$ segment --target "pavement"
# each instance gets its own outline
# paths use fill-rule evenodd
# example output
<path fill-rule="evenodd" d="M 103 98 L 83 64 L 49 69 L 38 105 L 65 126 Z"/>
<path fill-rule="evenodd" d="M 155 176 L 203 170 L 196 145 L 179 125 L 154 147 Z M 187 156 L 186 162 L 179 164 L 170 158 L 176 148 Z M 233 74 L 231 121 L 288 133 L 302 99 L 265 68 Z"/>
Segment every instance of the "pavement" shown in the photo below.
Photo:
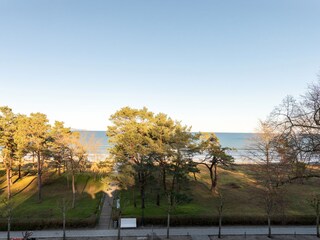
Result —
<path fill-rule="evenodd" d="M 193 239 L 204 240 L 209 238 L 206 236 L 217 235 L 218 233 L 218 227 L 172 227 L 170 230 L 170 236 L 192 236 Z M 106 237 L 116 237 L 118 233 L 116 229 L 101 230 L 99 229 L 83 229 L 79 230 L 66 230 L 66 236 L 70 238 Z M 222 228 L 222 235 L 267 235 L 267 226 L 226 226 Z M 277 235 L 316 235 L 316 230 L 315 226 L 274 226 L 272 229 L 272 234 Z M 120 235 L 123 237 L 142 237 L 155 234 L 159 236 L 166 236 L 166 228 L 137 228 L 135 229 L 121 229 Z M 40 230 L 38 231 L 33 231 L 33 238 L 62 238 L 62 230 Z M 11 238 L 22 238 L 22 232 L 20 231 L 11 231 Z M 0 231 L 0 239 L 6 239 L 7 232 Z"/>
<path fill-rule="evenodd" d="M 101 210 L 99 222 L 96 228 L 97 229 L 103 230 L 104 229 L 108 229 L 112 228 L 112 220 L 111 222 L 112 214 L 113 195 L 115 188 L 110 188 L 105 194 L 104 198 L 104 202 L 102 206 L 102 210 Z"/>

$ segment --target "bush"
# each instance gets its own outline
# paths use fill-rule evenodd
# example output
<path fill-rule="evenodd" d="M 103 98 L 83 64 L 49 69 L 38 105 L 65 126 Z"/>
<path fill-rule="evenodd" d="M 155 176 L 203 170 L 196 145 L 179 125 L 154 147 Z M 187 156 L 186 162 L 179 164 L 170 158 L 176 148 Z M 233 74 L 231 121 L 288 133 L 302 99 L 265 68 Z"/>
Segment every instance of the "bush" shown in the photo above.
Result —
<path fill-rule="evenodd" d="M 62 219 L 13 219 L 11 224 L 11 228 L 13 231 L 30 230 L 51 229 L 62 229 Z M 92 217 L 84 219 L 67 219 L 66 223 L 66 227 L 71 228 L 81 228 L 94 227 L 96 223 L 96 218 L 97 217 L 93 216 Z M 7 229 L 7 223 L 5 219 L 1 219 L 0 222 L 0 231 L 6 231 Z"/>
<path fill-rule="evenodd" d="M 181 215 L 179 216 L 171 216 L 170 221 L 170 226 L 211 226 L 218 225 L 218 216 L 185 216 Z M 223 225 L 267 225 L 267 218 L 264 216 L 251 216 L 223 216 L 222 221 Z M 272 224 L 281 225 L 311 225 L 315 224 L 315 217 L 311 215 L 302 215 L 297 216 L 294 215 L 290 216 L 286 216 L 285 223 L 282 216 L 273 216 L 271 219 Z M 159 225 L 166 226 L 167 222 L 167 217 L 144 217 L 144 225 Z M 141 217 L 137 217 L 137 224 L 141 227 Z"/>

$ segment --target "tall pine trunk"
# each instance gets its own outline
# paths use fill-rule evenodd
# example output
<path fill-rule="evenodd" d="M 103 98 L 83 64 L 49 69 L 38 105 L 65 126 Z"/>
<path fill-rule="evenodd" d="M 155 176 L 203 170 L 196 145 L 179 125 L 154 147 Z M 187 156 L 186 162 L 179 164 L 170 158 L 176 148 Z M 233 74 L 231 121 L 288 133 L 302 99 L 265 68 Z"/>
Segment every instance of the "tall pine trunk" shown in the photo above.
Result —
<path fill-rule="evenodd" d="M 18 166 L 18 178 L 21 179 L 21 161 L 20 159 Z"/>
<path fill-rule="evenodd" d="M 145 207 L 145 189 L 144 184 L 141 184 L 140 188 L 141 200 L 141 208 L 144 209 Z"/>
<path fill-rule="evenodd" d="M 144 209 L 145 207 L 145 180 L 144 173 L 140 173 L 139 176 L 140 183 L 140 187 L 141 203 L 141 208 Z"/>
<path fill-rule="evenodd" d="M 141 205 L 141 225 L 144 226 L 144 217 L 145 201 L 145 177 L 143 172 L 141 172 L 138 174 L 139 178 L 140 189 Z"/>
<path fill-rule="evenodd" d="M 166 171 L 164 167 L 163 166 L 162 175 L 162 179 L 164 192 L 166 192 L 167 188 L 166 187 Z"/>
<path fill-rule="evenodd" d="M 37 178 L 38 188 L 38 201 L 40 202 L 42 200 L 42 196 L 41 192 L 42 188 L 42 174 L 41 159 L 41 155 L 39 151 L 37 154 L 37 174 L 38 180 Z"/>
<path fill-rule="evenodd" d="M 58 176 L 61 176 L 61 163 L 58 163 Z"/>
<path fill-rule="evenodd" d="M 10 174 L 11 170 L 10 167 L 7 167 L 6 172 L 7 188 L 7 195 L 8 201 L 11 197 L 11 178 L 10 180 L 11 172 Z"/>
<path fill-rule="evenodd" d="M 76 196 L 75 181 L 75 176 L 73 172 L 72 175 L 72 191 L 73 195 L 72 204 L 72 208 L 75 208 L 75 200 Z"/>
<path fill-rule="evenodd" d="M 216 188 L 218 179 L 217 174 L 217 164 L 214 164 L 214 172 L 213 185 L 213 189 L 215 189 Z"/>
<path fill-rule="evenodd" d="M 135 192 L 136 190 L 134 185 L 133 188 L 133 200 L 134 208 L 136 208 L 137 207 L 136 196 Z"/>

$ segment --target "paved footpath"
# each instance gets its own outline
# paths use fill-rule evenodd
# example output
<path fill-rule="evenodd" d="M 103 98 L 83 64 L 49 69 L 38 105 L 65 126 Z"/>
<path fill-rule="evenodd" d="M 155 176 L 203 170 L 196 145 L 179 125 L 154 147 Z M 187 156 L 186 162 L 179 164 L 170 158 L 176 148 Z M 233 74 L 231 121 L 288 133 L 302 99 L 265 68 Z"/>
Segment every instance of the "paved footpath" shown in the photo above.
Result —
<path fill-rule="evenodd" d="M 112 228 L 112 223 L 111 219 L 112 215 L 113 194 L 114 190 L 112 187 L 111 189 L 106 192 L 108 193 L 105 193 L 104 201 L 101 212 L 99 222 L 96 228 L 101 230 L 104 229 L 108 229 Z"/>
<path fill-rule="evenodd" d="M 171 227 L 170 230 L 170 235 L 175 236 L 183 236 L 187 235 L 194 236 L 201 236 L 218 235 L 218 227 Z M 267 235 L 267 226 L 227 226 L 222 228 L 222 234 L 225 235 Z M 79 230 L 70 230 L 66 231 L 66 236 L 74 238 L 97 237 L 113 237 L 117 236 L 117 230 L 115 229 L 110 230 L 88 229 L 83 229 Z M 311 235 L 316 234 L 315 226 L 276 226 L 272 228 L 272 234 L 279 235 Z M 141 237 L 151 235 L 154 233 L 159 236 L 166 236 L 166 228 L 139 228 L 135 229 L 121 229 L 121 236 L 128 237 Z M 54 230 L 42 230 L 38 231 L 33 231 L 32 237 L 37 238 L 57 238 L 62 237 L 62 231 Z M 21 231 L 15 231 L 11 233 L 11 238 L 21 238 Z M 2 231 L 0 234 L 0 239 L 6 239 L 6 234 L 8 233 Z"/>

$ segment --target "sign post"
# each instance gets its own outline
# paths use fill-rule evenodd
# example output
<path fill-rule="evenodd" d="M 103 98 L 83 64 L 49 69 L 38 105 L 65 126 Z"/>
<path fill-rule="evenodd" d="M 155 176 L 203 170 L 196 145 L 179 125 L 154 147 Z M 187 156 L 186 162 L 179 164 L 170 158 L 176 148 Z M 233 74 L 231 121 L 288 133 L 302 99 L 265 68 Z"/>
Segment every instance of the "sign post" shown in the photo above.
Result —
<path fill-rule="evenodd" d="M 118 211 L 118 236 L 117 240 L 120 240 L 120 236 L 121 222 L 121 214 L 120 201 L 120 197 L 118 197 L 116 201 L 116 207 Z"/>

